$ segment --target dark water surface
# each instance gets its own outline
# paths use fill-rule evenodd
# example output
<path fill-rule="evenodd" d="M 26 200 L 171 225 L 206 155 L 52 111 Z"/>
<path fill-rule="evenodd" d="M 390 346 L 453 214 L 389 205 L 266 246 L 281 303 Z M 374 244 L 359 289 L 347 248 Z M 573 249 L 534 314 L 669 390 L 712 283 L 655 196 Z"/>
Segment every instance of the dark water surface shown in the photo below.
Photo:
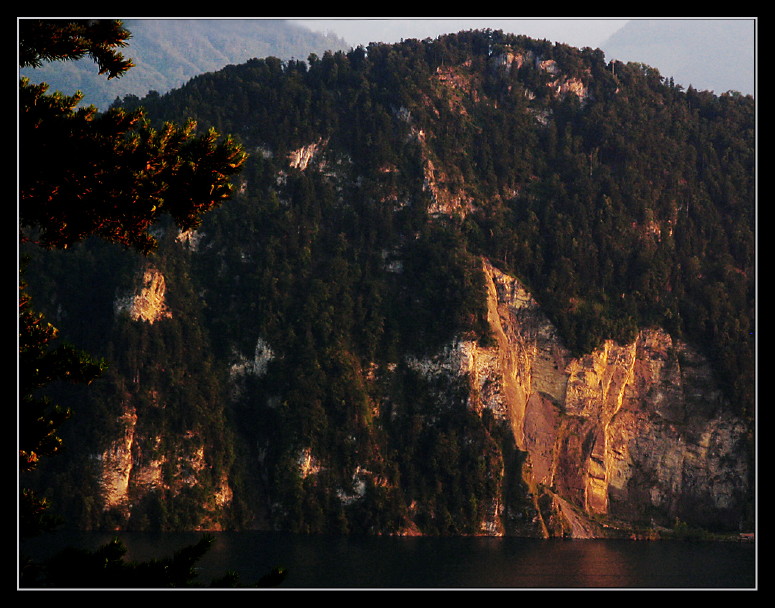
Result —
<path fill-rule="evenodd" d="M 586 588 L 609 589 L 752 589 L 757 586 L 755 543 L 600 540 L 577 540 L 474 537 L 439 538 L 435 537 L 336 537 L 257 532 L 214 533 L 215 542 L 200 564 L 200 580 L 203 584 L 230 571 L 238 573 L 243 584 L 249 585 L 274 566 L 285 567 L 289 573 L 279 589 L 573 589 Z M 165 557 L 202 537 L 196 533 L 155 534 L 151 533 L 119 533 L 119 537 L 128 548 L 127 560 L 142 560 Z M 47 540 L 39 539 L 23 548 L 33 555 L 41 556 L 68 543 L 92 549 L 110 540 L 111 534 L 81 534 L 78 538 L 62 536 Z"/>

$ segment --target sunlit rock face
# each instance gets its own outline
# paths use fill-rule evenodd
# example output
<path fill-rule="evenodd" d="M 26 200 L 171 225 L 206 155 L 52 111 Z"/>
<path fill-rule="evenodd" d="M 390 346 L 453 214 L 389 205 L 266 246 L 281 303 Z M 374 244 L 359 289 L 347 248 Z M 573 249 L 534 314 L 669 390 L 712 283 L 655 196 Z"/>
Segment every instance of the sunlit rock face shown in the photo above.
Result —
<path fill-rule="evenodd" d="M 488 314 L 495 345 L 484 348 L 473 342 L 460 341 L 433 358 L 413 364 L 425 373 L 465 374 L 470 382 L 469 405 L 479 411 L 488 407 L 496 417 L 510 423 L 518 448 L 528 454 L 527 481 L 534 489 L 544 534 L 583 537 L 604 535 L 606 527 L 673 526 L 677 520 L 698 525 L 736 525 L 747 489 L 746 428 L 743 421 L 729 413 L 706 360 L 686 344 L 657 329 L 644 330 L 628 345 L 609 340 L 584 357 L 572 358 L 535 300 L 519 281 L 485 262 L 489 293 Z"/>
<path fill-rule="evenodd" d="M 139 423 L 137 412 L 130 404 L 123 404 L 124 411 L 119 419 L 122 430 L 95 459 L 98 465 L 98 480 L 101 490 L 100 497 L 102 510 L 112 512 L 116 518 L 127 521 L 132 518 L 137 505 L 161 494 L 174 497 L 188 491 L 195 491 L 203 486 L 212 487 L 205 504 L 201 505 L 201 518 L 192 525 L 193 529 L 210 530 L 221 530 L 221 513 L 232 503 L 233 491 L 227 477 L 223 475 L 213 483 L 209 478 L 210 466 L 207 461 L 205 440 L 199 433 L 192 431 L 185 432 L 173 449 L 165 445 L 165 439 Z"/>
<path fill-rule="evenodd" d="M 166 304 L 166 280 L 163 274 L 156 269 L 149 266 L 144 271 L 141 279 L 135 291 L 126 296 L 117 299 L 114 305 L 116 313 L 126 312 L 132 320 L 139 320 L 151 323 L 170 317 L 171 313 Z"/>

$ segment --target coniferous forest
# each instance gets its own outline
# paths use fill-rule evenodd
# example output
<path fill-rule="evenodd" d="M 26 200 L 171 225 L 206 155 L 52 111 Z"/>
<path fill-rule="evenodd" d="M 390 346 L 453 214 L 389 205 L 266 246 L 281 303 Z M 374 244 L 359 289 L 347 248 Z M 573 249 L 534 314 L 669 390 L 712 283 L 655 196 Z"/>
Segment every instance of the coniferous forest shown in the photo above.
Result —
<path fill-rule="evenodd" d="M 115 100 L 129 111 L 142 106 L 155 124 L 195 119 L 199 128 L 231 134 L 249 152 L 232 198 L 206 215 L 194 245 L 180 241 L 171 226 L 160 225 L 158 250 L 148 258 L 93 239 L 62 253 L 29 249 L 25 272 L 33 300 L 68 341 L 107 360 L 109 368 L 93 386 L 62 389 L 60 399 L 76 413 L 63 428 L 65 450 L 36 475 L 71 524 L 87 528 L 190 529 L 205 517 L 222 476 L 228 477 L 235 495 L 218 523 L 225 527 L 266 527 L 304 532 L 389 533 L 401 528 L 413 503 L 412 521 L 426 534 L 475 534 L 489 500 L 500 491 L 501 470 L 519 473 L 522 457 L 503 428 L 465 408 L 465 386 L 430 386 L 402 362 L 431 354 L 461 335 L 489 341 L 481 257 L 524 282 L 574 354 L 587 354 L 607 338 L 627 343 L 642 328 L 659 327 L 697 347 L 711 361 L 729 408 L 754 425 L 756 256 L 755 243 L 755 105 L 753 97 L 682 89 L 647 65 L 607 61 L 601 52 L 491 31 L 468 31 L 435 39 L 379 44 L 297 60 L 258 58 L 199 76 L 167 94 Z M 169 454 L 185 450 L 192 433 L 208 445 L 205 482 L 174 492 L 170 489 L 186 472 L 165 464 L 166 489 L 143 493 L 130 512 L 100 510 L 96 480 L 85 473 L 126 421 L 116 416 L 116 403 L 132 401 L 140 434 L 158 439 L 144 449 Z M 163 323 L 137 323 L 115 313 L 114 303 L 149 261 L 165 276 L 170 315 Z M 235 360 L 254 357 L 258 343 L 269 345 L 267 374 L 229 375 Z M 314 478 L 295 475 L 299 450 L 309 449 L 326 463 Z M 334 489 L 352 486 L 353 470 L 369 468 L 363 500 L 345 501 Z M 316 144 L 308 168 L 288 166 L 290 153 Z M 428 182 L 438 183 L 456 204 L 440 209 Z M 527 514 L 532 507 L 516 482 L 506 489 Z M 580 86 L 573 91 L 557 90 L 558 75 Z"/>

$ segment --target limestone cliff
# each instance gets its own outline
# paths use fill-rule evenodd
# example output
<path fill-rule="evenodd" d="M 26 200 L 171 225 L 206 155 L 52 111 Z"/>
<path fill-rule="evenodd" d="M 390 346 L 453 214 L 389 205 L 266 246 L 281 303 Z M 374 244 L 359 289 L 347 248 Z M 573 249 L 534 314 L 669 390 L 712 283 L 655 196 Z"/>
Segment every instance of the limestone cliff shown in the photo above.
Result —
<path fill-rule="evenodd" d="M 156 514 L 157 521 L 149 521 L 149 514 L 164 504 L 174 504 L 188 519 L 184 525 L 188 529 L 221 529 L 224 514 L 234 497 L 230 479 L 215 454 L 225 441 L 223 436 L 214 435 L 201 418 L 190 414 L 201 400 L 211 409 L 213 400 L 206 388 L 185 385 L 185 378 L 191 377 L 174 353 L 158 351 L 132 358 L 124 378 L 111 385 L 109 416 L 116 418 L 99 438 L 97 451 L 91 456 L 99 492 L 94 501 L 94 508 L 109 515 L 109 524 L 118 528 L 176 527 Z M 132 286 L 113 302 L 114 318 L 127 324 L 125 329 L 144 341 L 180 332 L 173 324 L 191 325 L 190 319 L 177 319 L 170 309 L 167 277 L 150 263 L 138 267 Z M 177 239 L 193 247 L 194 235 L 189 234 Z M 251 372 L 259 364 L 259 343 L 254 364 L 245 363 Z M 203 360 L 197 360 L 198 369 L 206 370 Z"/>
<path fill-rule="evenodd" d="M 131 319 L 145 321 L 151 324 L 161 319 L 168 318 L 171 314 L 165 301 L 166 289 L 166 280 L 162 273 L 152 266 L 147 266 L 133 293 L 117 299 L 114 305 L 116 313 L 124 312 L 128 313 Z"/>
<path fill-rule="evenodd" d="M 733 524 L 747 489 L 746 430 L 745 423 L 726 411 L 720 392 L 715 386 L 708 362 L 688 345 L 658 329 L 642 330 L 632 343 L 621 345 L 609 340 L 583 358 L 572 358 L 533 297 L 517 279 L 484 262 L 488 288 L 488 318 L 496 344 L 484 348 L 473 342 L 460 341 L 434 359 L 414 364 L 427 373 L 448 373 L 467 376 L 470 382 L 470 408 L 491 410 L 496 418 L 509 422 L 518 448 L 528 454 L 524 477 L 533 492 L 540 525 L 546 536 L 594 537 L 607 534 L 605 528 L 672 526 L 678 520 L 698 525 Z"/>
<path fill-rule="evenodd" d="M 168 500 L 174 500 L 186 493 L 199 491 L 204 494 L 204 503 L 197 505 L 199 513 L 191 528 L 209 530 L 220 529 L 222 512 L 232 501 L 232 490 L 227 477 L 222 476 L 213 483 L 207 479 L 211 468 L 206 453 L 210 448 L 200 433 L 189 431 L 183 434 L 172 449 L 168 440 L 141 423 L 135 407 L 127 403 L 119 420 L 120 432 L 95 459 L 98 464 L 98 480 L 101 490 L 101 510 L 112 512 L 117 521 L 130 520 L 134 515 L 135 507 L 160 495 L 166 495 Z M 204 492 L 204 487 L 212 487 L 208 493 Z M 165 404 L 156 404 L 162 409 Z"/>

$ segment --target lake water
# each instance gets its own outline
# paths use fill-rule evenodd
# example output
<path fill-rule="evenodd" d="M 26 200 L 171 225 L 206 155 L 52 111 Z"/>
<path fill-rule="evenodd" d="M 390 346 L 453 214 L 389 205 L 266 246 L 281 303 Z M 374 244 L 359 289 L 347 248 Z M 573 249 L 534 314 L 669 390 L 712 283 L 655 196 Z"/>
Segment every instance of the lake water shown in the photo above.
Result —
<path fill-rule="evenodd" d="M 279 589 L 630 589 L 754 589 L 757 585 L 755 543 L 598 540 L 546 540 L 505 537 L 430 537 L 335 537 L 256 532 L 214 533 L 215 543 L 200 564 L 200 581 L 206 583 L 230 570 L 238 573 L 243 584 L 252 583 L 274 566 L 282 566 L 289 572 Z M 127 560 L 142 560 L 167 556 L 179 548 L 196 542 L 202 536 L 195 533 L 170 534 L 120 533 L 120 537 L 128 549 Z M 24 548 L 38 556 L 45 546 L 50 550 L 74 540 L 63 535 L 53 542 L 40 539 Z M 80 535 L 76 544 L 85 548 L 95 548 L 111 539 L 111 534 Z"/>

